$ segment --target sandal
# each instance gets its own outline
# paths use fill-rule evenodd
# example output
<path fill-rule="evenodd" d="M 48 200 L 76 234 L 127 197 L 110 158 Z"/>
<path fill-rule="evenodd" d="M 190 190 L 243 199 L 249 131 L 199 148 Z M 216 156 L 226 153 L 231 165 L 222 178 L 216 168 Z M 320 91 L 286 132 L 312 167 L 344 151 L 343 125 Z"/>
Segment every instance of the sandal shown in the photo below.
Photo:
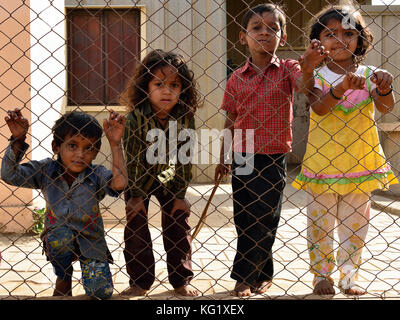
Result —
<path fill-rule="evenodd" d="M 359 286 L 355 281 L 357 270 L 354 270 L 345 275 L 339 282 L 338 286 L 339 288 L 342 292 L 343 293 L 347 295 L 363 295 L 367 293 L 366 290 Z"/>

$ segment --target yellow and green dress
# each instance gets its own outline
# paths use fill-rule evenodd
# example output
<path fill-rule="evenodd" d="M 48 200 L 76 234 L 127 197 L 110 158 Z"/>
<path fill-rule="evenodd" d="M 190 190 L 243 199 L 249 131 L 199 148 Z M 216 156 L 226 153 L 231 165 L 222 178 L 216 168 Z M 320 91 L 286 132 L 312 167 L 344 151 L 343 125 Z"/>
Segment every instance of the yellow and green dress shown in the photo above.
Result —
<path fill-rule="evenodd" d="M 309 190 L 314 194 L 333 193 L 344 195 L 352 192 L 361 193 L 368 193 L 377 189 L 388 189 L 389 185 L 398 183 L 391 169 L 390 165 L 386 160 L 378 138 L 378 131 L 374 119 L 374 104 L 370 92 L 371 83 L 369 77 L 372 72 L 370 68 L 365 67 L 364 73 L 367 79 L 365 90 L 348 90 L 345 94 L 343 100 L 338 103 L 331 113 L 321 116 L 311 111 L 308 142 L 300 173 L 292 184 L 295 188 Z M 320 73 L 316 73 L 316 82 L 323 92 L 328 92 L 331 85 Z"/>
<path fill-rule="evenodd" d="M 357 73 L 365 75 L 367 80 L 364 90 L 349 90 L 345 93 L 343 98 L 330 113 L 320 116 L 311 111 L 308 142 L 302 165 L 301 171 L 293 183 L 293 187 L 306 190 L 308 195 L 307 214 L 307 237 L 310 260 L 310 269 L 314 276 L 314 285 L 323 279 L 327 279 L 332 282 L 331 275 L 337 263 L 340 273 L 339 286 L 345 289 L 354 285 L 361 260 L 361 253 L 367 233 L 370 210 L 370 192 L 376 189 L 387 189 L 390 185 L 398 182 L 386 160 L 378 138 L 378 131 L 374 119 L 374 104 L 370 94 L 372 85 L 369 78 L 373 71 L 368 67 L 363 66 L 358 68 Z M 322 67 L 316 74 L 316 86 L 324 92 L 328 94 L 331 84 L 336 85 L 341 75 L 335 74 L 326 67 Z M 335 260 L 333 248 L 335 221 L 340 243 Z"/>

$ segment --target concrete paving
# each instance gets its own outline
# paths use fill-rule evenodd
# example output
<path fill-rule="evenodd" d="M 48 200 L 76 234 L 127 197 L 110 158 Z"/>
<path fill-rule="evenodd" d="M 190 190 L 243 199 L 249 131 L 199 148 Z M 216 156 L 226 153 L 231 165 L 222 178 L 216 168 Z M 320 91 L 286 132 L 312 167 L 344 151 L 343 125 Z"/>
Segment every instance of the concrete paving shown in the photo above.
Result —
<path fill-rule="evenodd" d="M 286 188 L 282 215 L 274 247 L 275 275 L 273 284 L 266 294 L 253 296 L 248 299 L 398 299 L 400 290 L 400 251 L 399 228 L 400 202 L 383 194 L 373 195 L 373 208 L 371 214 L 371 222 L 364 252 L 359 280 L 369 293 L 359 298 L 342 295 L 337 287 L 335 296 L 321 297 L 312 295 L 312 276 L 309 271 L 306 234 L 305 193 L 289 186 L 296 172 L 289 170 L 288 184 Z M 167 276 L 165 258 L 160 229 L 160 216 L 157 203 L 151 203 L 149 215 L 156 262 L 156 281 L 146 296 L 132 299 L 172 300 L 187 299 L 209 299 L 216 300 L 239 299 L 230 295 L 235 283 L 230 277 L 230 273 L 236 245 L 236 234 L 232 217 L 231 184 L 222 184 L 217 191 L 210 207 L 206 223 L 193 243 L 193 265 L 195 277 L 191 284 L 201 292 L 200 296 L 195 298 L 183 298 L 174 295 Z M 2 253 L 2 261 L 0 265 L 0 299 L 56 299 L 51 297 L 54 287 L 55 277 L 50 264 L 42 254 L 41 244 L 38 236 L 10 234 L 0 234 L 0 249 Z M 128 280 L 123 253 L 124 202 L 120 199 L 107 198 L 102 204 L 108 244 L 115 261 L 111 267 L 115 289 L 113 299 L 130 299 L 119 295 L 128 285 Z M 190 218 L 190 224 L 195 227 L 214 185 L 191 185 L 187 193 L 193 212 Z M 79 263 L 74 263 L 73 298 L 56 298 L 59 299 L 86 299 L 80 280 L 80 270 Z M 333 276 L 337 284 L 338 274 L 337 270 Z"/>

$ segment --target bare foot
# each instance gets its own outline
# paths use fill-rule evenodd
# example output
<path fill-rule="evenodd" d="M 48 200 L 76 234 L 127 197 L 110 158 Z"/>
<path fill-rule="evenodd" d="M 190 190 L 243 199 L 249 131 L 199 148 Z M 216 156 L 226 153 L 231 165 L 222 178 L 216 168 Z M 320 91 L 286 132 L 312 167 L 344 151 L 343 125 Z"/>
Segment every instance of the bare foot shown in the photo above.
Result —
<path fill-rule="evenodd" d="M 147 292 L 148 291 L 137 286 L 131 286 L 123 291 L 120 295 L 133 296 L 144 296 Z"/>
<path fill-rule="evenodd" d="M 313 292 L 314 294 L 319 295 L 331 295 L 335 294 L 335 290 L 334 290 L 333 286 L 329 280 L 325 279 L 320 281 L 315 285 Z"/>
<path fill-rule="evenodd" d="M 344 294 L 351 295 L 362 295 L 366 294 L 366 290 L 363 289 L 356 285 L 353 286 L 347 289 L 344 289 L 342 290 Z"/>
<path fill-rule="evenodd" d="M 264 294 L 271 286 L 272 285 L 272 281 L 270 280 L 266 281 L 263 281 L 256 284 L 256 288 L 253 292 L 260 294 Z"/>
<path fill-rule="evenodd" d="M 56 285 L 55 289 L 53 293 L 53 296 L 72 296 L 72 280 L 62 280 L 57 278 L 56 281 Z"/>
<path fill-rule="evenodd" d="M 179 295 L 186 296 L 198 296 L 199 294 L 197 290 L 192 287 L 188 285 L 184 285 L 184 286 L 178 288 L 174 288 L 175 293 Z"/>
<path fill-rule="evenodd" d="M 251 291 L 251 287 L 243 283 L 239 282 L 237 282 L 234 289 L 232 293 L 232 295 L 239 297 L 251 296 L 252 292 Z"/>

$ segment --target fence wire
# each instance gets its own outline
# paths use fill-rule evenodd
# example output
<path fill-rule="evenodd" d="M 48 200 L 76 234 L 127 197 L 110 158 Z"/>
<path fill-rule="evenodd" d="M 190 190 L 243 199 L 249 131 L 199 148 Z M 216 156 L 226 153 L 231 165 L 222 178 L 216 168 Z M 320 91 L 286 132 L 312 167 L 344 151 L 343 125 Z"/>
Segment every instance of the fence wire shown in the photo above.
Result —
<path fill-rule="evenodd" d="M 239 39 L 243 14 L 263 1 L 185 0 L 114 0 L 110 1 L 92 0 L 16 1 L 0 0 L 0 90 L 1 112 L 5 117 L 8 110 L 19 108 L 30 125 L 26 140 L 30 146 L 22 162 L 53 157 L 52 130 L 55 121 L 65 112 L 77 110 L 93 115 L 102 123 L 111 109 L 127 115 L 127 108 L 121 104 L 119 98 L 147 53 L 157 49 L 175 52 L 183 56 L 194 75 L 202 102 L 194 117 L 199 142 L 191 170 L 192 178 L 185 196 L 191 206 L 188 230 L 162 218 L 160 202 L 172 201 L 173 195 L 150 197 L 146 219 L 132 223 L 133 231 L 127 228 L 124 192 L 117 197 L 106 196 L 100 203 L 101 216 L 86 218 L 86 231 L 102 219 L 107 246 L 114 260 L 110 267 L 114 298 L 120 296 L 135 281 L 149 285 L 143 293 L 148 300 L 174 296 L 173 286 L 186 276 L 180 273 L 191 269 L 194 275 L 189 284 L 200 293 L 198 297 L 216 300 L 230 298 L 236 282 L 231 276 L 238 243 L 238 234 L 245 235 L 259 223 L 252 206 L 256 201 L 266 208 L 270 199 L 284 187 L 279 224 L 273 246 L 273 279 L 271 288 L 260 294 L 253 293 L 252 297 L 273 299 L 288 295 L 302 300 L 310 297 L 314 288 L 314 276 L 310 269 L 312 259 L 314 273 L 333 279 L 336 292 L 339 298 L 338 280 L 347 274 L 339 267 L 349 261 L 359 269 L 358 282 L 367 292 L 365 298 L 398 298 L 400 289 L 399 272 L 400 255 L 398 185 L 392 185 L 388 191 L 366 191 L 358 186 L 354 187 L 361 195 L 358 199 L 341 195 L 338 199 L 329 199 L 330 186 L 318 196 L 309 190 L 298 190 L 291 184 L 307 167 L 308 160 L 318 154 L 321 167 L 335 167 L 340 182 L 353 177 L 354 169 L 370 170 L 362 159 L 380 152 L 378 145 L 372 145 L 366 135 L 375 129 L 386 158 L 382 168 L 390 163 L 394 176 L 398 177 L 400 167 L 399 148 L 400 114 L 397 101 L 390 113 L 368 113 L 363 106 L 346 120 L 332 113 L 337 126 L 327 131 L 321 123 L 315 124 L 308 99 L 301 93 L 295 93 L 292 123 L 287 125 L 293 136 L 292 150 L 280 165 L 287 177 L 281 177 L 268 188 L 263 182 L 254 188 L 254 181 L 273 178 L 267 170 L 277 165 L 279 158 L 259 168 L 253 178 L 241 178 L 236 181 L 238 190 L 253 190 L 252 199 L 245 195 L 234 203 L 231 174 L 214 186 L 214 172 L 220 156 L 220 137 L 227 114 L 221 108 L 227 81 L 248 60 L 249 52 Z M 57 278 L 44 252 L 46 248 L 40 236 L 49 220 L 50 209 L 41 190 L 14 187 L 2 180 L 0 186 L 0 299 L 47 297 L 53 295 Z M 387 70 L 393 75 L 393 93 L 399 101 L 400 47 L 397 35 L 400 31 L 400 5 L 373 5 L 367 1 L 353 2 L 375 37 L 363 63 Z M 299 60 L 308 45 L 308 23 L 325 5 L 332 6 L 340 2 L 314 0 L 268 2 L 281 4 L 287 16 L 287 42 L 277 50 L 278 57 Z M 82 279 L 88 264 L 74 261 L 72 277 L 72 295 L 84 295 L 90 276 Z M 112 158 L 108 141 L 103 133 L 101 149 L 94 162 L 111 170 Z M 243 213 L 255 219 L 243 230 L 234 218 L 234 208 L 240 201 L 248 202 Z M 9 143 L 10 132 L 4 120 L 0 127 L 2 159 Z M 313 132 L 330 136 L 323 145 L 307 147 L 307 140 Z M 191 244 L 191 256 L 181 239 L 169 238 L 181 233 L 197 233 Z M 94 194 L 88 193 L 71 200 L 79 212 Z M 373 117 L 364 128 L 354 128 L 351 123 L 354 118 Z M 340 145 L 340 134 L 357 136 L 349 146 Z M 338 201 L 354 214 L 342 219 L 339 215 Z M 174 255 L 191 261 L 191 266 L 182 271 L 180 262 L 173 261 Z M 344 151 L 332 159 L 325 155 L 332 151 L 331 142 Z M 72 251 L 77 240 L 72 237 L 59 250 Z M 369 224 L 365 218 L 355 219 L 356 211 L 368 212 L 371 205 Z M 364 156 L 351 146 L 359 141 L 364 141 Z M 127 237 L 136 240 L 137 250 L 127 248 Z M 377 170 L 375 178 L 384 185 L 386 176 Z M 264 228 L 259 235 L 261 243 L 271 234 Z M 247 244 L 245 255 L 260 243 Z M 134 149 L 132 162 L 144 154 Z M 245 260 L 259 271 L 260 263 Z M 73 229 L 76 235 L 85 237 L 80 229 Z M 147 257 L 147 250 L 152 250 L 155 259 Z M 273 121 L 272 115 L 265 115 L 266 121 Z M 326 212 L 321 217 L 313 209 Z M 34 177 L 25 176 L 25 183 Z M 144 226 L 147 222 L 149 227 L 149 235 Z M 363 246 L 362 256 L 357 255 Z"/>

